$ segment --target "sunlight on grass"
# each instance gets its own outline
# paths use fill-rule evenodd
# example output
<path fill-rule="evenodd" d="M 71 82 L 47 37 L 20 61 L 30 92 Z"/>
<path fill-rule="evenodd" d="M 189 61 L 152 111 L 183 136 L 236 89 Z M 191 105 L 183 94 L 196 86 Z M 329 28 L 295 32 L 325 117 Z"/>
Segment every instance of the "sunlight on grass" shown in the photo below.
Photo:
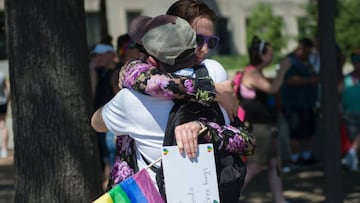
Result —
<path fill-rule="evenodd" d="M 229 73 L 229 78 L 233 77 L 236 71 L 241 70 L 249 63 L 248 57 L 244 55 L 233 55 L 225 56 L 215 55 L 211 57 L 211 58 L 217 61 L 224 66 L 225 70 Z M 265 76 L 272 78 L 276 75 L 276 71 L 277 63 L 279 57 L 274 57 L 273 63 L 266 68 L 265 67 L 264 72 Z"/>

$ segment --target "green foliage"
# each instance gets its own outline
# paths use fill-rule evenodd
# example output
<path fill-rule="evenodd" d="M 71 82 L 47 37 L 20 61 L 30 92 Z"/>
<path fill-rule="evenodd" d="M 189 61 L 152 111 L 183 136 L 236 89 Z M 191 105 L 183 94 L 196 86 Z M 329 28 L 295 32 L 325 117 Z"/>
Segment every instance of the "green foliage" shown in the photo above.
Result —
<path fill-rule="evenodd" d="M 359 13 L 360 7 L 360 0 L 338 0 L 337 4 L 338 6 L 338 14 L 335 21 L 336 39 L 339 45 L 347 56 L 356 48 L 360 48 L 360 11 Z"/>
<path fill-rule="evenodd" d="M 299 26 L 299 30 L 298 39 L 305 38 L 305 37 L 308 38 L 313 39 L 316 35 L 318 24 L 318 20 L 317 22 L 318 16 L 317 1 L 315 0 L 309 0 L 308 3 L 303 6 L 304 11 L 305 9 L 306 15 L 304 16 L 299 18 L 298 20 Z"/>
<path fill-rule="evenodd" d="M 239 70 L 244 68 L 249 62 L 248 57 L 245 55 L 237 55 L 229 56 L 231 55 L 226 56 L 214 55 L 216 56 L 212 56 L 211 58 L 217 61 L 227 70 Z"/>
<path fill-rule="evenodd" d="M 233 71 L 242 70 L 249 62 L 248 56 L 244 55 L 226 55 L 228 56 L 220 55 L 215 55 L 211 57 L 211 58 L 217 61 L 228 71 Z M 275 64 L 279 63 L 280 59 L 284 56 L 277 55 L 274 55 L 274 58 L 272 64 L 267 68 L 271 69 L 273 68 Z"/>
<path fill-rule="evenodd" d="M 335 34 L 337 43 L 340 47 L 344 54 L 348 56 L 353 49 L 360 47 L 360 32 L 359 28 L 360 22 L 360 11 L 359 13 L 360 5 L 360 0 L 337 0 L 335 9 L 336 13 L 335 20 Z M 308 4 L 304 8 L 306 12 L 306 16 L 299 19 L 299 37 L 307 37 L 311 38 L 315 37 L 316 32 L 318 28 L 317 16 L 318 16 L 317 4 L 317 0 L 308 0 Z"/>
<path fill-rule="evenodd" d="M 283 28 L 283 22 L 281 18 L 273 15 L 271 4 L 261 2 L 253 9 L 251 14 L 248 19 L 247 28 L 247 44 L 250 44 L 253 36 L 256 35 L 262 39 L 271 42 L 272 45 L 275 51 L 278 52 L 287 44 L 287 37 L 283 36 L 281 32 Z"/>

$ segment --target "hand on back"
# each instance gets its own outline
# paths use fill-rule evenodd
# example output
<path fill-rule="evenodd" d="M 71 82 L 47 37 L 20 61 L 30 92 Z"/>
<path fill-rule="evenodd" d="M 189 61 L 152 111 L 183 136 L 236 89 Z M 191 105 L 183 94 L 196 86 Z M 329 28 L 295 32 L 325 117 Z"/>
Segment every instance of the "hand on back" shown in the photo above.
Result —
<path fill-rule="evenodd" d="M 229 117 L 230 121 L 233 121 L 235 116 L 237 116 L 238 107 L 239 107 L 237 99 L 234 93 L 233 86 L 233 82 L 230 80 L 226 80 L 226 81 L 219 83 L 215 83 L 216 92 L 216 96 L 215 100 L 225 109 Z"/>

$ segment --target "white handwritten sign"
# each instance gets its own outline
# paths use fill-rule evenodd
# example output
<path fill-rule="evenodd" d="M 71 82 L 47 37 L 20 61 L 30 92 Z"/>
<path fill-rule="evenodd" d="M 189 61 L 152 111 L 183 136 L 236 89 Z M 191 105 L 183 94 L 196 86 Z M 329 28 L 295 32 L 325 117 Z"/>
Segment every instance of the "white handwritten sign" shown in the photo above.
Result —
<path fill-rule="evenodd" d="M 168 203 L 219 203 L 219 197 L 215 164 L 213 145 L 211 144 L 199 144 L 198 153 L 197 159 L 191 160 L 185 155 L 180 154 L 177 146 L 162 147 L 162 158 L 164 174 L 165 188 Z"/>

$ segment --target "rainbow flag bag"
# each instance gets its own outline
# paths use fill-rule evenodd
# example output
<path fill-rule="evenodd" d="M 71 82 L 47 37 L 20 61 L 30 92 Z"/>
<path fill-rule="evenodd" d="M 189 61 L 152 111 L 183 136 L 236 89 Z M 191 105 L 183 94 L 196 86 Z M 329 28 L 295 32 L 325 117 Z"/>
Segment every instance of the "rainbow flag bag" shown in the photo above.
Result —
<path fill-rule="evenodd" d="M 115 186 L 110 190 L 98 198 L 92 203 L 165 203 L 160 194 L 156 188 L 149 175 L 146 168 L 144 168 L 132 176 L 126 179 Z"/>

